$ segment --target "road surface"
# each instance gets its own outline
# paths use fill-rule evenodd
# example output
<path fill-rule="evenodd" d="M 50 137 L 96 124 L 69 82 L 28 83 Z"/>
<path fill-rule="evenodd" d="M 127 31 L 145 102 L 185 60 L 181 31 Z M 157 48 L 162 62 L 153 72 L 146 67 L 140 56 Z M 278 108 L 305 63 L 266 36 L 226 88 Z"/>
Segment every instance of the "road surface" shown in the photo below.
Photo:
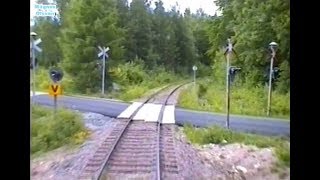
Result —
<path fill-rule="evenodd" d="M 286 120 L 266 118 L 254 117 L 231 115 L 230 118 L 230 128 L 237 131 L 246 132 L 250 132 L 258 134 L 266 135 L 279 136 L 285 136 L 290 137 L 290 121 Z M 85 98 L 81 97 L 59 96 L 58 99 L 58 106 L 63 106 L 67 108 L 73 109 L 85 112 L 91 112 L 103 114 L 103 115 L 112 117 L 116 117 L 131 104 L 118 101 L 98 99 Z M 223 114 L 205 112 L 188 110 L 180 108 L 175 108 L 175 116 L 176 124 L 181 125 L 188 123 L 192 124 L 198 127 L 206 127 L 210 126 L 215 125 L 225 126 L 226 116 Z M 35 102 L 41 105 L 53 106 L 53 98 L 45 94 L 41 94 L 34 97 Z"/>

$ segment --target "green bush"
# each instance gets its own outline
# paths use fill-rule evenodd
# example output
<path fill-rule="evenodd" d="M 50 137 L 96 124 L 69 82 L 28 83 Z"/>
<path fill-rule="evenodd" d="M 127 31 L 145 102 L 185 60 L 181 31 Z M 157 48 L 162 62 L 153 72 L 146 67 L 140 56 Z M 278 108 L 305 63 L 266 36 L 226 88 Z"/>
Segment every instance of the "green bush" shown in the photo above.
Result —
<path fill-rule="evenodd" d="M 207 77 L 212 75 L 212 67 L 199 63 L 195 65 L 198 67 L 196 68 L 198 68 L 196 72 L 196 78 L 202 78 Z"/>
<path fill-rule="evenodd" d="M 147 76 L 144 70 L 144 64 L 143 62 L 139 60 L 135 60 L 135 61 L 124 63 L 126 64 L 122 64 L 118 65 L 118 67 L 113 68 L 109 71 L 113 72 L 111 74 L 112 79 L 114 79 L 116 83 L 123 85 L 123 86 L 141 84 L 145 76 L 146 78 Z"/>
<path fill-rule="evenodd" d="M 41 68 L 39 68 L 38 70 L 37 68 L 36 75 L 36 89 L 40 91 L 48 91 L 48 89 L 51 83 L 51 80 L 49 76 L 49 71 L 45 69 Z"/>
<path fill-rule="evenodd" d="M 276 84 L 276 88 L 279 92 L 283 93 L 287 93 L 290 92 L 290 63 L 289 65 L 288 61 L 283 61 L 285 62 L 282 62 L 280 66 L 281 72 L 280 77 L 277 83 Z"/>
<path fill-rule="evenodd" d="M 49 70 L 47 69 L 42 68 L 38 68 L 36 72 L 36 90 L 39 91 L 48 92 L 49 87 L 52 83 L 52 81 L 49 76 Z M 61 84 L 63 91 L 64 95 L 66 93 L 70 93 L 74 92 L 74 85 L 72 80 L 68 74 L 64 73 L 64 76 L 61 82 Z"/>
<path fill-rule="evenodd" d="M 164 68 L 160 66 L 157 67 L 152 70 L 146 70 L 145 65 L 143 61 L 139 59 L 132 60 L 133 61 L 118 65 L 109 69 L 108 72 L 112 79 L 114 83 L 118 84 L 121 88 L 117 92 L 111 91 L 108 92 L 106 88 L 106 97 L 112 98 L 116 98 L 127 101 L 135 99 L 140 97 L 150 90 L 169 84 L 180 81 L 184 77 L 178 77 L 173 73 L 168 71 Z M 85 93 L 87 95 L 96 96 L 100 96 L 100 86 L 95 89 L 86 87 L 87 86 L 82 87 L 83 93 L 76 90 L 80 88 L 75 86 L 75 84 L 68 74 L 65 74 L 61 83 L 63 90 L 63 94 L 76 94 L 80 95 Z M 51 84 L 51 80 L 49 77 L 49 69 L 39 68 L 37 72 L 37 89 L 43 91 L 47 92 L 50 84 Z"/>
<path fill-rule="evenodd" d="M 125 64 L 121 64 L 117 67 L 112 69 L 112 76 L 116 83 L 120 84 L 122 87 L 121 92 L 115 95 L 119 99 L 127 101 L 139 98 L 143 96 L 147 92 L 153 89 L 178 81 L 182 78 L 178 78 L 171 72 L 166 71 L 163 67 L 160 66 L 152 70 L 146 70 L 143 62 L 138 59 L 132 62 L 129 62 Z"/>
<path fill-rule="evenodd" d="M 226 94 L 224 85 L 213 83 L 216 81 L 205 79 L 207 80 L 199 80 L 197 83 L 197 88 L 188 88 L 181 92 L 179 99 L 179 104 L 181 107 L 198 110 L 202 110 L 216 112 L 224 113 L 226 110 L 225 100 Z M 231 87 L 230 100 L 230 113 L 234 114 L 249 115 L 262 116 L 266 116 L 266 110 L 268 93 L 266 88 L 261 86 L 254 86 L 249 88 L 245 85 L 237 85 L 233 84 Z M 290 90 L 287 94 L 282 94 L 277 91 L 273 91 L 272 97 L 271 112 L 272 117 L 289 118 L 290 112 Z"/>
<path fill-rule="evenodd" d="M 204 96 L 207 92 L 208 88 L 207 90 L 207 86 L 202 83 L 199 83 L 199 88 L 198 95 L 200 98 Z"/>
<path fill-rule="evenodd" d="M 146 91 L 147 89 L 145 87 L 141 86 L 128 86 L 127 90 L 120 94 L 119 98 L 123 100 L 128 101 L 136 98 L 140 98 Z"/>
<path fill-rule="evenodd" d="M 280 146 L 279 144 L 277 149 L 276 147 L 276 154 L 278 158 L 280 161 L 278 162 L 280 166 L 285 166 L 289 167 L 290 165 L 290 154 L 289 145 L 286 143 L 281 143 Z"/>
<path fill-rule="evenodd" d="M 89 135 L 83 124 L 81 115 L 71 111 L 63 109 L 58 109 L 55 120 L 53 114 L 53 109 L 51 109 L 39 106 L 32 106 L 32 118 L 31 141 L 31 154 L 40 153 L 55 149 L 64 145 L 70 145 L 81 144 L 85 139 Z"/>
<path fill-rule="evenodd" d="M 290 116 L 290 102 L 289 104 L 290 96 L 290 90 L 288 93 L 284 94 L 278 93 L 280 92 L 275 91 L 272 95 L 272 104 L 271 109 L 273 114 L 278 114 L 280 116 L 285 116 L 283 117 Z"/>
<path fill-rule="evenodd" d="M 178 80 L 177 76 L 176 76 L 171 72 L 167 72 L 164 68 L 160 67 L 156 69 L 158 70 L 153 71 L 149 71 L 148 75 L 149 74 L 153 74 L 153 76 L 148 76 L 147 80 L 150 84 L 151 83 L 155 82 L 157 86 L 158 85 L 161 85 L 170 83 Z"/>
<path fill-rule="evenodd" d="M 180 95 L 179 100 L 179 104 L 183 105 L 183 107 L 188 108 L 200 109 L 198 102 L 197 89 L 197 87 L 194 87 L 193 84 L 189 87 L 191 88 L 186 88 L 187 90 L 181 92 Z"/>

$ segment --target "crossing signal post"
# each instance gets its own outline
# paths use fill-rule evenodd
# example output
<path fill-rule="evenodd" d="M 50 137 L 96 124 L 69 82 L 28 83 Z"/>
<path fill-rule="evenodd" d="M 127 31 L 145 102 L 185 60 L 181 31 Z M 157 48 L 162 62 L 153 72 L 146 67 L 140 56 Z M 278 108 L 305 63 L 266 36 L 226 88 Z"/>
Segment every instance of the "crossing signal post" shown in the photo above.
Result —
<path fill-rule="evenodd" d="M 110 49 L 109 47 L 105 48 L 106 47 L 101 48 L 99 45 L 98 47 L 100 51 L 100 53 L 98 55 L 99 58 L 102 57 L 103 64 L 101 65 L 103 66 L 102 71 L 102 88 L 101 92 L 103 96 L 104 94 L 104 93 L 105 87 L 104 89 L 105 81 L 105 62 L 107 57 L 108 59 L 108 55 L 107 53 Z"/>
<path fill-rule="evenodd" d="M 192 68 L 193 70 L 193 76 L 194 86 L 196 83 L 196 72 L 198 68 L 196 68 L 198 67 L 194 65 Z"/>
<path fill-rule="evenodd" d="M 230 126 L 229 124 L 230 108 L 230 82 L 231 80 L 230 75 L 231 71 L 230 62 L 230 56 L 233 52 L 236 56 L 237 54 L 233 48 L 234 44 L 231 42 L 231 38 L 228 38 L 227 41 L 227 47 L 225 52 L 224 55 L 226 55 L 227 62 L 226 65 L 226 112 L 227 116 L 226 121 L 226 126 L 229 130 Z M 232 72 L 235 72 L 236 70 L 237 69 L 232 69 Z"/>
<path fill-rule="evenodd" d="M 230 66 L 229 72 L 230 70 L 229 75 L 230 73 L 230 84 L 233 83 L 234 80 L 237 73 L 241 71 L 241 68 L 233 66 Z"/>
<path fill-rule="evenodd" d="M 40 42 L 41 44 L 41 40 L 40 38 L 36 40 L 35 39 L 37 35 L 35 32 L 31 32 L 30 34 L 31 38 L 31 57 L 32 61 L 30 67 L 30 72 L 32 75 L 32 94 L 34 98 L 35 94 L 35 82 L 36 84 L 35 78 L 36 64 L 35 51 L 42 52 L 42 49 L 37 46 Z"/>
<path fill-rule="evenodd" d="M 42 52 L 42 49 L 37 46 L 40 42 L 41 44 L 41 40 L 40 38 L 36 40 L 35 39 L 37 35 L 35 32 L 31 32 L 30 34 L 31 38 L 30 47 L 31 53 L 30 51 L 31 58 L 30 69 L 30 73 L 32 85 L 32 94 L 31 103 L 34 104 L 35 92 L 35 75 L 37 60 L 35 56 L 35 51 Z M 32 128 L 32 107 L 30 104 L 30 127 L 31 128 Z M 31 146 L 31 131 L 32 130 L 30 129 L 30 148 Z"/>
<path fill-rule="evenodd" d="M 34 66 L 37 67 L 38 63 L 38 58 L 36 58 L 34 59 L 35 63 L 34 61 L 35 66 L 34 64 L 33 66 L 33 59 L 31 56 L 30 61 L 30 69 L 33 70 L 34 68 Z"/>
<path fill-rule="evenodd" d="M 49 90 L 49 95 L 53 96 L 54 98 L 54 118 L 56 117 L 57 107 L 57 96 L 62 94 L 62 89 L 60 83 L 63 77 L 63 73 L 60 69 L 52 68 L 49 72 L 49 76 L 51 79 L 53 83 L 50 85 Z"/>

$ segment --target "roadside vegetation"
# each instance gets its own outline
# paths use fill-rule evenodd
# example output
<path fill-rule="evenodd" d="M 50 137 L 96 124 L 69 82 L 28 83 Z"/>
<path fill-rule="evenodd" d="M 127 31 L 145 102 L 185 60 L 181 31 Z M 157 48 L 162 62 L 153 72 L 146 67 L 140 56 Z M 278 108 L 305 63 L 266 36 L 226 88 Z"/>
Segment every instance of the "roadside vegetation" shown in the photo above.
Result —
<path fill-rule="evenodd" d="M 228 143 L 241 143 L 247 145 L 253 145 L 259 148 L 274 148 L 275 155 L 277 156 L 278 160 L 276 167 L 282 168 L 285 167 L 290 167 L 290 145 L 288 141 L 284 139 L 276 137 L 269 137 L 257 135 L 243 133 L 230 131 L 226 129 L 217 126 L 209 127 L 211 128 L 199 129 L 195 128 L 190 125 L 184 125 L 184 132 L 191 143 L 202 145 L 211 143 L 216 144 L 221 144 L 224 140 Z"/>
<path fill-rule="evenodd" d="M 69 110 L 63 109 L 58 109 L 56 118 L 54 119 L 53 109 L 37 105 L 33 105 L 32 109 L 31 148 L 31 153 L 32 157 L 36 156 L 48 151 L 56 149 L 63 146 L 69 146 L 71 147 L 83 143 L 86 138 L 88 137 L 89 133 L 84 126 L 81 115 L 75 112 Z"/>
<path fill-rule="evenodd" d="M 225 106 L 226 88 L 224 84 L 220 84 L 213 80 L 199 80 L 196 85 L 181 92 L 178 103 L 180 107 L 197 110 L 210 111 L 210 112 L 225 113 L 226 111 Z M 250 87 L 236 82 L 231 86 L 230 105 L 230 113 L 233 114 L 243 115 L 262 116 L 266 116 L 267 112 L 267 105 L 268 91 L 267 87 L 261 86 L 256 86 Z M 286 93 L 282 93 L 276 90 L 272 92 L 271 117 L 287 119 L 290 120 L 290 91 Z"/>
<path fill-rule="evenodd" d="M 215 0 L 216 4 L 222 12 L 211 15 L 206 14 L 201 8 L 194 12 L 189 9 L 180 9 L 176 5 L 168 10 L 162 0 L 151 1 L 133 0 L 129 2 L 125 0 L 102 0 L 76 1 L 65 0 L 56 2 L 59 12 L 59 18 L 43 17 L 35 17 L 30 30 L 36 32 L 42 41 L 39 45 L 44 51 L 35 55 L 38 60 L 37 85 L 38 90 L 47 91 L 50 81 L 47 71 L 52 67 L 63 68 L 64 76 L 62 84 L 64 94 L 100 96 L 102 79 L 102 60 L 97 57 L 99 46 L 109 47 L 105 76 L 105 97 L 120 99 L 127 101 L 139 98 L 155 88 L 183 80 L 192 79 L 192 66 L 197 65 L 197 88 L 189 89 L 182 93 L 180 105 L 187 108 L 219 112 L 224 112 L 226 58 L 224 54 L 229 36 L 238 55 L 231 55 L 231 65 L 242 69 L 237 73 L 231 91 L 231 113 L 262 116 L 266 115 L 267 93 L 265 87 L 268 77 L 268 69 L 270 65 L 270 54 L 269 43 L 273 41 L 278 44 L 274 66 L 280 69 L 280 74 L 274 77 L 274 90 L 272 98 L 272 116 L 288 118 L 290 110 L 289 104 L 290 92 L 290 5 L 289 1 L 274 0 L 260 2 L 253 0 L 231 1 Z M 200 82 L 200 78 L 212 80 Z"/>
<path fill-rule="evenodd" d="M 178 83 L 182 81 L 184 77 L 176 76 L 172 73 L 168 72 L 163 68 L 158 68 L 154 70 L 146 70 L 143 61 L 136 61 L 134 62 L 129 62 L 111 69 L 109 72 L 113 79 L 113 86 L 106 92 L 104 97 L 109 98 L 115 99 L 119 99 L 124 101 L 128 101 L 139 98 L 149 93 L 149 92 L 174 83 L 176 82 Z M 62 85 L 64 94 L 77 95 L 86 95 L 98 97 L 102 97 L 101 94 L 101 90 L 98 86 L 95 90 L 89 88 L 84 92 L 78 91 L 71 77 L 67 75 L 63 78 Z M 37 81 L 36 85 L 38 91 L 48 91 L 49 86 L 51 82 L 48 74 L 49 70 L 44 68 L 40 68 L 37 73 Z"/>

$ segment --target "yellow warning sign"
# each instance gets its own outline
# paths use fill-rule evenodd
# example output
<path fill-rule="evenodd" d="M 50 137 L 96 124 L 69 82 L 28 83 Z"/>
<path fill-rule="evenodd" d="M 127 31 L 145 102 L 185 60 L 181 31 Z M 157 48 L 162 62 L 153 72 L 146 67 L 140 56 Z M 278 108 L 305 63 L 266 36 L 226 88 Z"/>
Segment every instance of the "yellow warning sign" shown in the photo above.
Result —
<path fill-rule="evenodd" d="M 55 96 L 60 95 L 62 95 L 62 90 L 61 85 L 53 84 L 51 86 L 50 84 L 49 91 L 49 95 Z"/>

